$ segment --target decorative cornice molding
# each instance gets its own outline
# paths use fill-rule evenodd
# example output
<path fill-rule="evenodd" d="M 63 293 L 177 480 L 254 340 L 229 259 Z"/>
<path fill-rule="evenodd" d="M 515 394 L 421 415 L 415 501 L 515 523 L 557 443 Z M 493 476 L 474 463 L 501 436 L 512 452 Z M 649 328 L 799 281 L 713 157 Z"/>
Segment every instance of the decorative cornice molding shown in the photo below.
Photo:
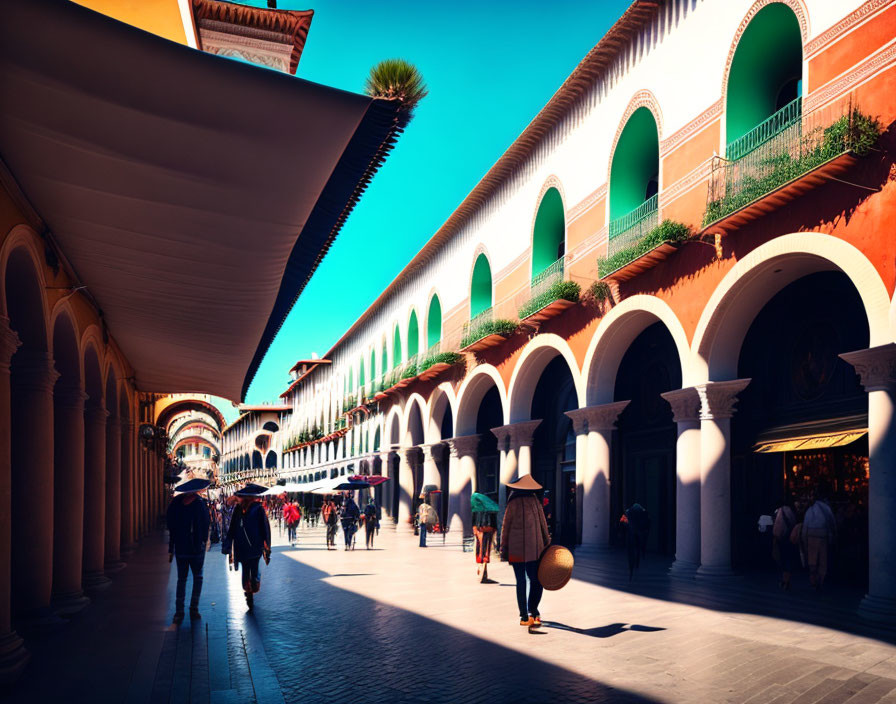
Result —
<path fill-rule="evenodd" d="M 522 446 L 532 444 L 533 436 L 534 432 L 542 422 L 541 418 L 536 420 L 524 421 L 504 426 L 510 429 L 512 446 L 516 449 Z"/>
<path fill-rule="evenodd" d="M 895 0 L 869 0 L 851 13 L 847 15 L 836 24 L 819 34 L 805 45 L 804 51 L 806 58 L 810 58 L 827 45 L 837 40 L 843 35 L 881 10 L 891 4 Z"/>
<path fill-rule="evenodd" d="M 805 101 L 804 111 L 809 112 L 822 106 L 855 88 L 859 83 L 863 82 L 874 74 L 887 67 L 896 60 L 896 42 L 892 42 L 844 75 L 830 82 L 824 87 L 809 94 Z"/>
<path fill-rule="evenodd" d="M 423 453 L 424 461 L 438 461 L 444 450 L 445 446 L 441 441 L 436 443 L 426 444 L 419 446 Z"/>
<path fill-rule="evenodd" d="M 510 441 L 512 436 L 511 427 L 510 425 L 505 425 L 490 429 L 492 433 L 497 438 L 498 450 L 506 452 L 510 449 Z"/>
<path fill-rule="evenodd" d="M 666 155 L 680 146 L 712 123 L 721 116 L 723 108 L 723 100 L 720 98 L 696 117 L 687 123 L 681 128 L 660 143 L 660 153 L 661 157 Z"/>
<path fill-rule="evenodd" d="M 729 381 L 709 382 L 695 386 L 701 400 L 700 420 L 708 420 L 730 418 L 734 415 L 738 394 L 750 383 L 751 379 L 738 379 Z"/>
<path fill-rule="evenodd" d="M 883 390 L 892 392 L 896 390 L 896 343 L 889 343 L 877 347 L 845 353 L 839 355 L 842 359 L 854 367 L 861 380 L 861 384 L 867 392 Z"/>
<path fill-rule="evenodd" d="M 28 358 L 16 363 L 14 372 L 11 376 L 11 384 L 17 389 L 52 393 L 56 382 L 62 376 L 55 368 L 52 358 Z"/>
<path fill-rule="evenodd" d="M 692 387 L 689 387 L 665 392 L 660 394 L 671 406 L 673 414 L 673 418 L 676 423 L 695 421 L 699 419 L 701 404 L 700 396 L 696 388 Z"/>
<path fill-rule="evenodd" d="M 451 438 L 447 440 L 451 456 L 454 457 L 462 457 L 467 456 L 476 457 L 481 436 L 479 435 L 468 435 Z"/>

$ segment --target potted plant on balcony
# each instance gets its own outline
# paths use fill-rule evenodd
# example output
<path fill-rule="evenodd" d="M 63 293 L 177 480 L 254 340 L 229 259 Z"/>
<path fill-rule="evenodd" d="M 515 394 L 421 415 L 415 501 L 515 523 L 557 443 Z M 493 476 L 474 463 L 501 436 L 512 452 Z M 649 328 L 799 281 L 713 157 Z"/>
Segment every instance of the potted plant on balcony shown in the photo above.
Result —
<path fill-rule="evenodd" d="M 433 379 L 452 366 L 461 362 L 464 358 L 460 353 L 454 352 L 443 352 L 432 354 L 426 357 L 418 366 L 418 370 L 420 379 L 426 381 Z"/>
<path fill-rule="evenodd" d="M 519 309 L 519 318 L 525 323 L 537 323 L 555 316 L 579 302 L 581 290 L 580 284 L 572 281 L 562 280 L 555 282 L 541 293 L 531 298 Z"/>
<path fill-rule="evenodd" d="M 660 261 L 665 259 L 683 242 L 691 237 L 692 232 L 690 227 L 682 223 L 666 219 L 633 245 L 620 250 L 610 257 L 598 258 L 598 272 L 601 279 L 626 280 L 654 266 Z"/>
<path fill-rule="evenodd" d="M 509 336 L 515 332 L 518 326 L 515 322 L 503 319 L 487 320 L 471 326 L 465 333 L 461 341 L 461 349 L 466 352 L 473 352 L 492 347 L 500 344 L 507 340 Z"/>

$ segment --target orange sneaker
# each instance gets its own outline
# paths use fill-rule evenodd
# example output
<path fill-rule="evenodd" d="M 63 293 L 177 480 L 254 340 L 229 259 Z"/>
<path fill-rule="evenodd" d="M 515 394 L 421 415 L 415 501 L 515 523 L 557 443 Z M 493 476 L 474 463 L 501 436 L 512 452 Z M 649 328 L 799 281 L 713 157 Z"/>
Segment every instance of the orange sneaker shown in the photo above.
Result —
<path fill-rule="evenodd" d="M 535 623 L 534 619 L 530 617 L 526 618 L 521 618 L 520 621 L 520 626 L 525 626 L 530 627 L 534 625 Z"/>
<path fill-rule="evenodd" d="M 542 621 L 540 617 L 541 616 L 535 616 L 531 619 L 533 620 L 533 625 L 537 627 L 541 627 L 542 625 Z"/>

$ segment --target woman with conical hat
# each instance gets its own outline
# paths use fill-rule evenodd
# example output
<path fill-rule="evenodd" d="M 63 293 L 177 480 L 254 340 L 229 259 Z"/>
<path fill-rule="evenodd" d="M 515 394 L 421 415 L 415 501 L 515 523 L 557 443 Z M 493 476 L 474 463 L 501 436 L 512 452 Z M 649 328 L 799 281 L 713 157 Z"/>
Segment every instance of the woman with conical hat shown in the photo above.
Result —
<path fill-rule="evenodd" d="M 166 523 L 169 534 L 169 562 L 176 561 L 177 577 L 176 585 L 174 623 L 179 624 L 184 620 L 184 607 L 188 574 L 192 573 L 193 581 L 190 605 L 190 619 L 200 619 L 199 603 L 203 581 L 203 570 L 210 520 L 208 504 L 198 493 L 208 488 L 210 480 L 201 478 L 188 478 L 176 486 L 174 490 L 175 494 L 167 508 Z"/>
<path fill-rule="evenodd" d="M 501 559 L 510 562 L 516 578 L 516 593 L 521 626 L 541 626 L 539 607 L 543 589 L 538 577 L 539 559 L 551 540 L 541 504 L 536 494 L 542 487 L 529 475 L 524 475 L 517 481 L 507 485 L 511 492 L 508 498 L 501 530 Z"/>
<path fill-rule="evenodd" d="M 230 555 L 230 562 L 234 568 L 238 565 L 242 567 L 242 582 L 249 611 L 254 609 L 254 596 L 260 589 L 259 561 L 263 558 L 269 565 L 271 550 L 271 531 L 269 522 L 261 501 L 261 496 L 268 488 L 251 482 L 234 494 L 239 498 L 239 502 L 234 509 L 226 536 L 222 546 L 222 553 Z"/>

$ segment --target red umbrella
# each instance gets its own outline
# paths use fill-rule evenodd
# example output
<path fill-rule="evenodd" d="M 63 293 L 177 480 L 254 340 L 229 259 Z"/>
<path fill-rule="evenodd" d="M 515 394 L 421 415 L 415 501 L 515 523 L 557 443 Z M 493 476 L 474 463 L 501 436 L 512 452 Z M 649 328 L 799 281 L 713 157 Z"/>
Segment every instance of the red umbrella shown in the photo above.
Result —
<path fill-rule="evenodd" d="M 366 482 L 372 486 L 376 486 L 389 480 L 389 477 L 378 475 L 353 475 L 349 477 L 350 481 L 361 481 Z"/>

